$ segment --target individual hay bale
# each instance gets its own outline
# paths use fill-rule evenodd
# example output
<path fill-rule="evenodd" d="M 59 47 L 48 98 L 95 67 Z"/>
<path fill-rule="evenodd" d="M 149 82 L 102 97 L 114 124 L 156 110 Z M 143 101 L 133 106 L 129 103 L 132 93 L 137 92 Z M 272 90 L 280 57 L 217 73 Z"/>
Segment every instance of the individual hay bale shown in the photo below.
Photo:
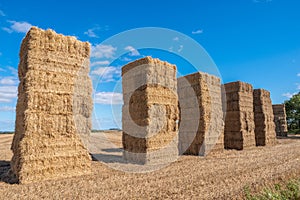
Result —
<path fill-rule="evenodd" d="M 224 85 L 226 96 L 226 103 L 227 101 L 226 110 L 225 124 L 224 139 L 224 143 L 225 149 L 233 149 L 242 150 L 247 147 L 256 146 L 255 138 L 255 134 L 254 130 L 255 128 L 253 106 L 253 90 L 252 85 L 238 81 L 239 82 L 233 82 L 225 84 Z"/>
<path fill-rule="evenodd" d="M 274 120 L 276 128 L 276 135 L 282 137 L 287 137 L 288 129 L 286 118 L 286 113 L 285 104 L 274 104 L 276 105 L 272 105 L 274 117 Z"/>
<path fill-rule="evenodd" d="M 88 42 L 80 42 L 73 37 L 57 34 L 51 30 L 42 30 L 36 27 L 32 27 L 22 41 L 20 53 L 20 62 L 18 68 L 19 81 L 18 98 L 16 110 L 16 122 L 15 133 L 12 145 L 13 156 L 11 162 L 11 168 L 12 172 L 18 179 L 20 184 L 76 176 L 91 173 L 91 159 L 87 150 L 87 139 L 89 136 L 91 128 L 91 116 L 93 104 L 91 95 L 92 91 L 92 84 L 88 74 L 89 72 L 89 61 L 90 47 Z"/>
<path fill-rule="evenodd" d="M 259 146 L 272 145 L 276 143 L 276 136 L 274 118 L 272 106 L 272 102 L 270 96 L 270 92 L 263 89 L 255 89 L 253 93 L 254 108 L 255 128 L 255 134 L 256 146 Z"/>
<path fill-rule="evenodd" d="M 178 126 L 177 122 L 178 118 L 178 103 L 176 73 L 176 66 L 170 64 L 150 57 L 146 57 L 125 65 L 122 69 L 122 78 L 123 96 L 124 104 L 122 110 L 122 125 L 123 133 L 122 140 L 124 151 L 123 156 L 126 161 L 142 164 L 154 164 L 170 162 L 178 158 Z"/>
<path fill-rule="evenodd" d="M 177 79 L 178 95 L 179 98 L 180 112 L 179 141 L 179 153 L 187 155 L 206 155 L 212 151 L 224 149 L 224 137 L 223 133 L 224 129 L 223 111 L 222 109 L 221 84 L 219 78 L 205 73 L 197 72 Z"/>

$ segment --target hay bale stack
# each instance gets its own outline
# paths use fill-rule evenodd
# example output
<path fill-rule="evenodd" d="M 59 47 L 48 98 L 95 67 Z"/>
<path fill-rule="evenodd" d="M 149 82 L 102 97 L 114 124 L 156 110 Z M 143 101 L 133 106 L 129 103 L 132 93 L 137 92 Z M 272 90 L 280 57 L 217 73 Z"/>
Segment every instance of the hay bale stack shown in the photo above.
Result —
<path fill-rule="evenodd" d="M 122 141 L 124 149 L 124 157 L 127 161 L 142 164 L 148 164 L 165 163 L 177 159 L 178 153 L 178 126 L 177 122 L 178 118 L 178 103 L 176 73 L 176 66 L 170 64 L 150 57 L 146 57 L 125 65 L 122 69 L 122 75 L 123 97 L 124 102 L 122 116 L 123 133 L 122 137 Z"/>
<path fill-rule="evenodd" d="M 253 90 L 252 85 L 238 81 L 239 82 L 235 82 L 224 84 L 226 95 L 226 100 L 227 102 L 225 123 L 224 140 L 224 145 L 226 149 L 233 149 L 242 150 L 247 147 L 256 146 L 255 138 L 255 134 L 254 130 L 255 128 L 253 106 Z"/>
<path fill-rule="evenodd" d="M 180 154 L 193 155 L 207 155 L 209 152 L 219 150 L 224 148 L 224 142 L 223 144 L 224 137 L 223 133 L 224 129 L 223 113 L 222 108 L 221 87 L 220 78 L 204 73 L 198 72 L 182 77 L 178 78 L 177 83 L 180 108 L 179 146 L 179 150 Z"/>
<path fill-rule="evenodd" d="M 91 96 L 92 92 L 92 86 L 91 81 L 88 75 L 89 71 L 89 60 L 90 48 L 89 43 L 80 42 L 73 37 L 60 35 L 51 30 L 42 30 L 35 27 L 32 27 L 23 40 L 21 45 L 20 56 L 20 62 L 18 68 L 18 73 L 20 81 L 18 92 L 18 98 L 16 110 L 16 122 L 15 133 L 12 145 L 13 156 L 11 163 L 12 171 L 16 176 L 20 183 L 27 183 L 53 179 L 71 177 L 90 173 L 91 167 L 91 160 L 86 147 L 87 144 L 81 140 L 81 135 L 85 141 L 89 136 L 91 125 L 91 114 L 93 105 Z"/>
<path fill-rule="evenodd" d="M 286 118 L 286 115 L 285 104 L 277 104 L 272 106 L 273 110 L 275 126 L 276 126 L 276 135 L 282 137 L 287 137 L 288 129 Z"/>
<path fill-rule="evenodd" d="M 255 128 L 255 132 L 256 146 L 259 146 L 272 145 L 276 143 L 276 134 L 275 130 L 274 117 L 272 107 L 272 102 L 270 96 L 270 92 L 263 89 L 255 89 L 253 93 L 254 103 L 254 108 Z"/>

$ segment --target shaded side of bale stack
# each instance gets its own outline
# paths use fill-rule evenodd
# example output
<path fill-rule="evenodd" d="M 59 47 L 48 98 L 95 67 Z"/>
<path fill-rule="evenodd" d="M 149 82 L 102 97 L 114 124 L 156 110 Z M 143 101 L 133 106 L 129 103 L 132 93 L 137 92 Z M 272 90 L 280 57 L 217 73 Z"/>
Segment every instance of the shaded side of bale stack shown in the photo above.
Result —
<path fill-rule="evenodd" d="M 276 126 L 276 135 L 282 137 L 287 137 L 288 129 L 286 118 L 286 114 L 285 105 L 283 104 L 277 104 L 272 106 L 273 110 L 275 126 Z"/>
<path fill-rule="evenodd" d="M 89 59 L 90 49 L 89 44 L 78 41 L 74 38 L 57 34 L 51 30 L 44 31 L 33 26 L 23 40 L 21 45 L 20 56 L 20 62 L 18 68 L 18 73 L 20 81 L 18 92 L 18 98 L 16 110 L 16 122 L 15 133 L 12 145 L 13 156 L 11 162 L 11 169 L 18 179 L 20 183 L 27 183 L 53 179 L 71 177 L 90 173 L 91 167 L 91 161 L 87 150 L 79 135 L 83 134 L 87 138 L 91 128 L 91 123 L 92 101 L 91 97 L 92 87 L 91 82 L 88 76 L 89 68 L 89 64 L 85 59 Z M 75 124 L 79 117 L 82 121 L 81 124 Z"/>
<path fill-rule="evenodd" d="M 221 95 L 221 89 L 220 78 L 204 73 L 196 72 L 198 73 L 191 74 L 184 77 L 178 78 L 178 92 L 180 107 L 180 116 L 179 139 L 179 151 L 181 154 L 192 155 L 206 155 L 211 151 L 219 150 L 224 148 L 223 141 L 223 134 L 224 126 Z"/>
<path fill-rule="evenodd" d="M 253 106 L 253 90 L 252 85 L 238 81 L 239 82 L 234 82 L 225 84 L 224 86 L 226 94 L 226 103 L 227 101 L 226 110 L 225 124 L 224 139 L 224 145 L 226 149 L 234 149 L 241 150 L 247 147 L 255 146 L 255 134 L 254 130 L 255 128 Z"/>
<path fill-rule="evenodd" d="M 122 141 L 124 149 L 124 157 L 127 161 L 142 164 L 150 164 L 166 162 L 177 158 L 178 154 L 178 127 L 177 123 L 178 117 L 178 105 L 176 73 L 176 67 L 165 62 L 149 57 L 147 57 L 128 64 L 122 68 L 122 83 L 124 104 L 122 110 L 122 120 L 123 130 Z"/>
<path fill-rule="evenodd" d="M 259 146 L 272 145 L 276 143 L 276 136 L 274 118 L 272 106 L 272 102 L 270 96 L 270 92 L 263 89 L 255 89 L 253 93 L 254 103 L 254 108 L 255 128 L 255 132 L 256 146 Z"/>

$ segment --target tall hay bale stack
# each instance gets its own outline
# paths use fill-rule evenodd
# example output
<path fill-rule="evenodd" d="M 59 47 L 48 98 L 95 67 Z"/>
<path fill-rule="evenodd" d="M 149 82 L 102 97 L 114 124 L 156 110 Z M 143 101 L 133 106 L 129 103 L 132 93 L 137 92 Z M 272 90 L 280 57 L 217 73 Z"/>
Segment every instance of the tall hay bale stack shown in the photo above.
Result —
<path fill-rule="evenodd" d="M 272 106 L 273 110 L 275 126 L 276 126 L 276 135 L 282 137 L 287 137 L 288 129 L 286 118 L 286 113 L 285 104 L 276 104 Z"/>
<path fill-rule="evenodd" d="M 11 162 L 11 169 L 18 179 L 20 183 L 27 183 L 53 179 L 71 177 L 90 173 L 91 169 L 91 160 L 86 147 L 80 136 L 81 134 L 86 142 L 91 128 L 92 96 L 92 86 L 91 81 L 88 75 L 89 71 L 89 61 L 90 47 L 88 43 L 80 42 L 73 37 L 60 35 L 51 30 L 42 30 L 35 27 L 32 27 L 23 40 L 21 45 L 20 56 L 20 62 L 18 68 L 18 73 L 20 81 L 18 91 L 18 100 L 16 110 L 16 122 L 15 133 L 12 145 L 13 156 Z"/>
<path fill-rule="evenodd" d="M 255 129 L 255 133 L 256 145 L 259 146 L 272 145 L 276 143 L 276 136 L 274 118 L 272 106 L 272 102 L 270 96 L 270 92 L 263 89 L 255 89 L 253 93 L 254 103 L 254 107 Z"/>
<path fill-rule="evenodd" d="M 193 155 L 206 155 L 212 151 L 224 149 L 224 137 L 223 133 L 224 129 L 224 124 L 222 107 L 221 86 L 220 80 L 218 77 L 204 73 L 198 72 L 177 79 L 178 94 L 180 107 L 180 116 L 179 139 L 179 150 L 180 154 Z"/>
<path fill-rule="evenodd" d="M 122 69 L 122 76 L 123 96 L 124 104 L 122 110 L 122 120 L 123 130 L 122 141 L 124 149 L 123 156 L 127 161 L 142 164 L 157 164 L 172 161 L 178 157 L 178 126 L 177 122 L 178 118 L 178 103 L 176 73 L 176 66 L 170 64 L 150 57 L 146 57 L 125 65 Z"/>
<path fill-rule="evenodd" d="M 226 95 L 226 100 L 227 102 L 225 122 L 224 141 L 224 145 L 226 149 L 233 149 L 242 150 L 247 147 L 256 146 L 255 138 L 255 134 L 254 130 L 255 128 L 253 106 L 253 90 L 252 85 L 238 81 L 239 82 L 235 82 L 224 84 Z"/>

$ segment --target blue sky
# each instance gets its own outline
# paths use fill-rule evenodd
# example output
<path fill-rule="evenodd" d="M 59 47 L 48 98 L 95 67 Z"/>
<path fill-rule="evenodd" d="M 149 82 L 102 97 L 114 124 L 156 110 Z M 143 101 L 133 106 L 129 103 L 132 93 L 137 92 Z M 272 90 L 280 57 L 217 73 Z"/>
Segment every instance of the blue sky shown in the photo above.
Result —
<path fill-rule="evenodd" d="M 156 0 L 146 1 L 123 1 L 119 0 L 101 1 L 60 1 L 21 1 L 1 0 L 0 5 L 0 130 L 14 130 L 16 96 L 18 80 L 17 75 L 18 57 L 21 40 L 31 25 L 37 26 L 44 29 L 50 28 L 59 33 L 76 36 L 79 40 L 88 41 L 92 44 L 91 73 L 95 90 L 95 110 L 93 118 L 94 128 L 105 129 L 120 126 L 121 115 L 120 110 L 122 101 L 120 75 L 120 67 L 130 61 L 149 55 L 176 64 L 181 76 L 193 72 L 197 66 L 207 72 L 215 72 L 220 75 L 224 83 L 239 80 L 251 83 L 256 88 L 264 88 L 270 91 L 273 103 L 281 103 L 300 90 L 300 11 L 300 1 L 294 0 L 210 0 L 160 1 Z M 179 33 L 167 32 L 161 37 L 156 37 L 143 29 L 137 37 L 119 40 L 115 35 L 128 30 L 143 27 L 159 27 L 173 30 Z M 140 48 L 141 41 L 149 39 L 159 46 L 162 42 L 166 49 Z M 201 56 L 188 45 L 197 41 L 211 57 L 207 58 Z M 182 54 L 196 58 L 198 56 L 199 63 L 195 66 Z M 211 65 L 205 59 L 214 60 Z M 217 67 L 218 71 L 211 70 L 212 66 Z"/>

